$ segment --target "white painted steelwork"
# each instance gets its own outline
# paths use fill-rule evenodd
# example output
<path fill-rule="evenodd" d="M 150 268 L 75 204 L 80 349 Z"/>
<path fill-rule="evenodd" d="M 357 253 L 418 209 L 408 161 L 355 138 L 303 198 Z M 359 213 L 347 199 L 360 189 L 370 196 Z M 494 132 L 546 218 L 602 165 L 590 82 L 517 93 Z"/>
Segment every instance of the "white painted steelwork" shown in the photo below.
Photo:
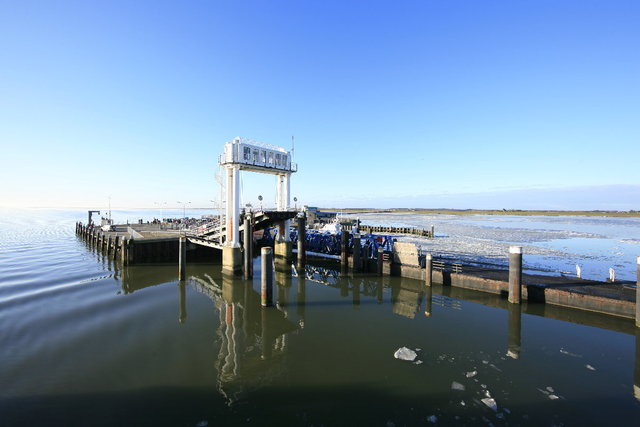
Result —
<path fill-rule="evenodd" d="M 278 211 L 285 211 L 290 209 L 290 175 L 297 171 L 297 167 L 291 160 L 291 154 L 284 148 L 236 137 L 234 140 L 225 144 L 224 152 L 219 158 L 219 165 L 226 167 L 226 240 L 225 245 L 236 248 L 240 247 L 239 231 L 240 213 L 240 171 L 242 170 L 276 175 L 276 205 Z M 279 234 L 280 241 L 290 241 L 289 232 Z M 289 230 L 291 220 L 286 220 L 284 224 L 284 230 Z"/>

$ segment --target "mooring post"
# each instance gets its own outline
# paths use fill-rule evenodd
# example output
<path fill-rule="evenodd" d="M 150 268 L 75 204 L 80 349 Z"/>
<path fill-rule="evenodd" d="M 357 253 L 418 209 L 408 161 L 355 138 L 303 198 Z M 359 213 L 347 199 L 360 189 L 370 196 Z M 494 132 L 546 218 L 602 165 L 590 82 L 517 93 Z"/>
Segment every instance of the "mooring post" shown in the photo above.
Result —
<path fill-rule="evenodd" d="M 637 272 L 636 293 L 636 327 L 640 327 L 640 257 L 637 257 Z"/>
<path fill-rule="evenodd" d="M 297 259 L 298 269 L 304 269 L 306 262 L 306 216 L 303 211 L 297 218 L 297 229 L 298 233 L 297 250 L 298 250 Z"/>
<path fill-rule="evenodd" d="M 432 286 L 433 270 L 433 258 L 431 253 L 427 253 L 425 259 L 425 286 L 430 287 Z"/>
<path fill-rule="evenodd" d="M 116 260 L 117 258 L 117 252 L 119 247 L 120 241 L 120 236 L 118 236 L 116 235 L 114 239 L 113 252 L 113 259 Z"/>
<path fill-rule="evenodd" d="M 252 217 L 251 213 L 246 213 L 244 220 L 244 233 L 243 237 L 244 243 L 244 271 L 245 279 L 253 279 L 253 256 L 252 252 L 253 248 L 253 236 L 252 221 Z"/>
<path fill-rule="evenodd" d="M 357 272 L 361 270 L 361 253 L 360 234 L 354 234 L 353 237 L 353 270 Z"/>
<path fill-rule="evenodd" d="M 261 305 L 264 307 L 273 306 L 273 259 L 272 248 L 268 247 L 263 247 L 261 250 Z"/>
<path fill-rule="evenodd" d="M 377 274 L 382 277 L 383 273 L 384 251 L 384 247 L 378 247 L 377 254 Z"/>
<path fill-rule="evenodd" d="M 179 280 L 183 282 L 186 278 L 186 236 L 180 236 L 179 241 Z"/>
<path fill-rule="evenodd" d="M 522 270 L 522 247 L 518 246 L 511 246 L 509 249 L 509 274 L 508 297 L 508 301 L 511 303 L 520 304 L 521 300 Z"/>
<path fill-rule="evenodd" d="M 349 233 L 343 225 L 341 233 L 341 263 L 343 267 L 349 266 L 348 265 L 348 261 L 349 249 L 348 247 Z"/>
<path fill-rule="evenodd" d="M 122 262 L 123 266 L 128 266 L 131 264 L 132 254 L 131 255 L 132 249 L 132 244 L 130 236 L 129 238 L 123 238 L 122 245 Z"/>
<path fill-rule="evenodd" d="M 431 233 L 430 237 L 433 238 L 434 236 L 434 225 L 431 225 Z"/>
<path fill-rule="evenodd" d="M 110 257 L 112 249 L 112 237 L 110 234 L 107 239 L 107 257 Z"/>

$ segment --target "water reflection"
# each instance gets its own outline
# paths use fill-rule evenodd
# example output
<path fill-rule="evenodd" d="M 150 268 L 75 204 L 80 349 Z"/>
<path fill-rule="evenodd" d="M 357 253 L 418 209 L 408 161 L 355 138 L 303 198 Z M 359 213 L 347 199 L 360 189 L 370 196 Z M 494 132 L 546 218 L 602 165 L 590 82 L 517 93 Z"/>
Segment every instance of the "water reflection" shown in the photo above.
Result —
<path fill-rule="evenodd" d="M 636 338 L 635 342 L 636 346 L 635 361 L 634 384 L 634 397 L 640 401 L 640 327 L 636 331 Z"/>
<path fill-rule="evenodd" d="M 519 359 L 521 351 L 521 304 L 509 304 L 508 309 L 508 346 L 507 355 L 513 359 Z"/>
<path fill-rule="evenodd" d="M 282 378 L 289 366 L 286 362 L 290 347 L 291 333 L 302 334 L 306 324 L 307 311 L 311 305 L 327 304 L 317 300 L 308 301 L 308 287 L 310 282 L 332 289 L 343 298 L 351 296 L 351 300 L 343 300 L 361 313 L 368 303 L 376 306 L 384 301 L 385 288 L 390 296 L 390 306 L 381 308 L 407 319 L 419 320 L 417 315 L 421 310 L 425 315 L 420 317 L 438 320 L 443 311 L 463 310 L 462 299 L 506 311 L 506 356 L 517 361 L 522 357 L 522 324 L 524 315 L 544 316 L 571 322 L 623 331 L 634 335 L 636 350 L 633 395 L 640 400 L 640 334 L 629 324 L 614 318 L 582 313 L 561 308 L 524 303 L 520 305 L 508 303 L 500 296 L 441 286 L 426 287 L 422 282 L 392 277 L 367 277 L 360 275 L 341 275 L 339 271 L 325 266 L 308 264 L 304 269 L 294 270 L 294 276 L 282 271 L 275 273 L 277 300 L 276 307 L 263 308 L 252 280 L 247 281 L 211 273 L 216 267 L 192 268 L 187 282 L 177 282 L 175 266 L 149 268 L 132 266 L 122 270 L 122 290 L 126 294 L 152 286 L 169 282 L 177 283 L 179 304 L 178 320 L 181 324 L 187 321 L 188 286 L 211 299 L 219 321 L 215 331 L 219 348 L 215 363 L 217 374 L 217 389 L 230 405 L 236 402 L 248 393 Z M 256 284 L 260 280 L 257 273 Z M 330 304 L 340 304 L 337 300 Z"/>

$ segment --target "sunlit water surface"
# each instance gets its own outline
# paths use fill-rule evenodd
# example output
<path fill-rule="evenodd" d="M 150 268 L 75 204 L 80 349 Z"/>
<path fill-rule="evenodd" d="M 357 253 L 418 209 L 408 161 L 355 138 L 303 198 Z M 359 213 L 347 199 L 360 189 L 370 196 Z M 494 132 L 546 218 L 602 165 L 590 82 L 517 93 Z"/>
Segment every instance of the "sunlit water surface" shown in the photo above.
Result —
<path fill-rule="evenodd" d="M 135 266 L 124 270 L 92 249 L 74 234 L 74 222 L 85 218 L 84 212 L 41 210 L 0 211 L 0 426 L 48 425 L 53 426 L 123 425 L 140 426 L 271 425 L 553 425 L 635 425 L 640 417 L 640 402 L 634 398 L 634 383 L 638 383 L 637 334 L 631 321 L 555 308 L 527 305 L 511 307 L 500 297 L 436 286 L 430 294 L 419 282 L 406 279 L 339 275 L 331 265 L 308 268 L 303 276 L 276 275 L 276 307 L 261 309 L 259 302 L 259 270 L 254 281 L 223 280 L 219 264 L 189 265 L 187 282 L 181 285 L 176 279 L 176 266 Z M 418 352 L 416 362 L 396 360 L 393 353 L 403 345 Z M 152 217 L 154 212 L 116 212 L 121 218 Z"/>

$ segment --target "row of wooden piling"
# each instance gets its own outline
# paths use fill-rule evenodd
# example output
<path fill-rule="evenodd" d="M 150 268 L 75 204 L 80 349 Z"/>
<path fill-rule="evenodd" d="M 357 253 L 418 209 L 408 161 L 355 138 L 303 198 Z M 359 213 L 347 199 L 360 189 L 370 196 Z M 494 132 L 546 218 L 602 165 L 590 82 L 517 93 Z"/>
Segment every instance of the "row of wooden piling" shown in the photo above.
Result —
<path fill-rule="evenodd" d="M 125 267 L 130 264 L 133 244 L 133 239 L 125 237 L 119 235 L 104 231 L 99 228 L 92 225 L 86 225 L 80 222 L 76 222 L 75 231 L 77 235 L 81 237 L 93 247 L 102 252 L 109 258 L 115 260 L 120 259 Z"/>
<path fill-rule="evenodd" d="M 408 227 L 375 226 L 365 225 L 360 225 L 358 231 L 363 234 L 381 233 L 404 234 L 409 234 L 417 236 L 424 237 L 433 238 L 434 234 L 434 226 L 432 225 L 430 230 L 420 228 Z"/>

